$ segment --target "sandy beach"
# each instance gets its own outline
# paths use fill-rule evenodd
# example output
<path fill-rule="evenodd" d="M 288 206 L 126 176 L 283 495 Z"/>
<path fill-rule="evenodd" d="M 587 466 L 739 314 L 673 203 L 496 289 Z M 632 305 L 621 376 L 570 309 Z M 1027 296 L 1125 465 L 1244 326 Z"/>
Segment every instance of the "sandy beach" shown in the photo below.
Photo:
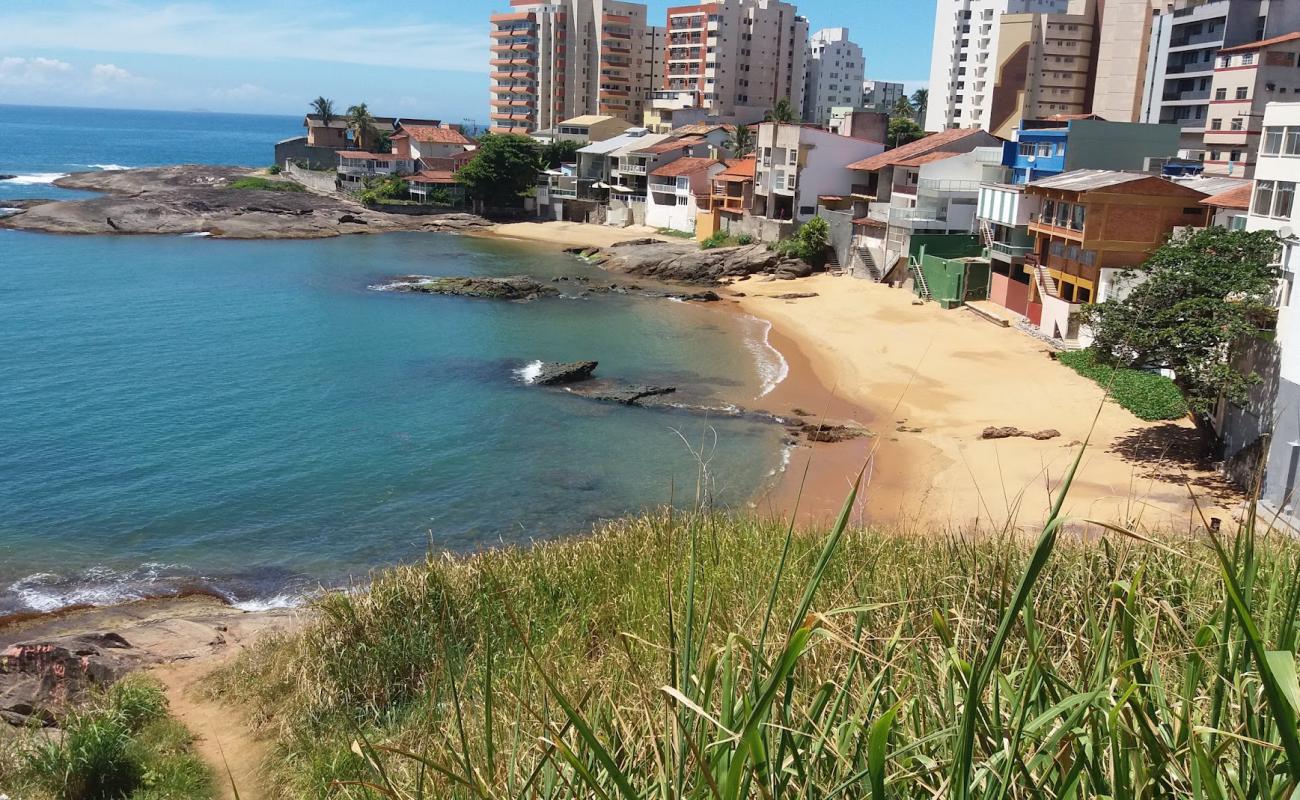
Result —
<path fill-rule="evenodd" d="M 551 244 L 562 247 L 606 247 L 629 240 L 650 238 L 668 242 L 682 242 L 682 239 L 664 236 L 654 228 L 643 226 L 619 228 L 596 224 L 553 221 L 549 222 L 521 222 L 497 224 L 485 232 L 492 236 Z"/>
<path fill-rule="evenodd" d="M 1147 527 L 1188 528 L 1196 515 L 1185 484 L 1191 483 L 1205 512 L 1227 519 L 1236 496 L 1193 455 L 1196 432 L 1190 421 L 1146 423 L 1104 398 L 1102 388 L 1049 358 L 1050 347 L 1017 330 L 999 327 L 962 308 L 945 311 L 936 304 L 914 305 L 912 293 L 852 278 L 819 275 L 795 281 L 765 282 L 753 279 L 734 284 L 742 310 L 773 323 L 776 332 L 794 342 L 826 394 L 824 405 L 847 404 L 865 409 L 879 435 L 862 510 L 869 520 L 940 525 L 946 528 L 991 527 L 1038 527 L 1047 515 L 1050 499 L 1096 419 L 1089 446 L 1065 508 L 1068 515 Z M 825 498 L 833 485 L 841 497 L 859 463 L 814 470 L 818 477 L 813 504 L 827 514 Z M 1043 441 L 1024 438 L 981 440 L 980 433 L 986 426 L 1014 426 L 1031 431 L 1057 429 L 1061 436 Z M 803 468 L 796 457 L 774 503 L 779 507 L 788 500 Z M 815 291 L 817 297 L 781 301 L 770 295 Z M 803 450 L 816 464 L 826 449 Z"/>

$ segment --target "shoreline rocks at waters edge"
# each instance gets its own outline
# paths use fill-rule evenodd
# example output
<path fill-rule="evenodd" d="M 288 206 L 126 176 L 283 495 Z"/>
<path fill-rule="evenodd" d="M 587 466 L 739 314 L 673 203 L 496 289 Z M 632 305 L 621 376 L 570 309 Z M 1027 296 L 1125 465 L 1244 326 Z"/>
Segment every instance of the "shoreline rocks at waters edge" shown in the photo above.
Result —
<path fill-rule="evenodd" d="M 0 227 L 68 234 L 172 234 L 203 233 L 215 238 L 248 239 L 300 239 L 327 238 L 341 235 L 398 231 L 460 231 L 490 228 L 494 223 L 476 215 L 460 213 L 422 215 L 388 214 L 365 207 L 347 198 L 304 191 L 276 191 L 228 188 L 232 182 L 254 174 L 249 168 L 194 165 L 74 173 L 54 181 L 55 187 L 102 192 L 101 196 L 74 200 L 22 200 L 5 203 L 23 212 L 0 217 Z"/>
<path fill-rule="evenodd" d="M 768 274 L 777 279 L 792 279 L 806 277 L 814 272 L 814 268 L 805 261 L 778 253 L 761 244 L 704 249 L 693 243 L 666 242 L 654 239 L 637 239 L 614 244 L 607 248 L 567 248 L 567 252 L 612 272 L 647 277 L 665 281 L 710 286 L 723 285 L 730 280 L 757 274 Z"/>

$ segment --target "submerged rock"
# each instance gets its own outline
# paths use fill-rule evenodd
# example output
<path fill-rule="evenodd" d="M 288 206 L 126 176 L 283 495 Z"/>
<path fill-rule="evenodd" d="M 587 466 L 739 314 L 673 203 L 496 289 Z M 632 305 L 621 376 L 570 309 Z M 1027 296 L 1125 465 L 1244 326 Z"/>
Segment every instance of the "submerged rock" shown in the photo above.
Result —
<path fill-rule="evenodd" d="M 567 384 L 590 380 L 599 362 L 594 361 L 579 361 L 577 362 L 543 362 L 529 382 L 533 385 L 550 386 Z"/>
<path fill-rule="evenodd" d="M 559 289 L 526 276 L 514 276 L 501 278 L 489 277 L 439 277 L 412 275 L 397 278 L 389 283 L 371 288 L 388 291 L 435 294 L 505 300 L 526 301 L 559 294 Z"/>
<path fill-rule="evenodd" d="M 566 391 L 578 396 L 593 400 L 618 403 L 625 405 L 642 405 L 641 401 L 653 397 L 658 397 L 677 392 L 677 387 L 625 383 L 614 381 L 591 381 L 580 385 L 567 387 Z"/>

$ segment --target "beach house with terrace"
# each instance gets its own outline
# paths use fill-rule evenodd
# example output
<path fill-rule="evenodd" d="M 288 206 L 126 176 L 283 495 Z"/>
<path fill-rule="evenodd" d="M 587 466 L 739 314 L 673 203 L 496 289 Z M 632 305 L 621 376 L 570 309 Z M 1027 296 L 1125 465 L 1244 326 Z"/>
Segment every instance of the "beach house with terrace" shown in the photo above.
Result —
<path fill-rule="evenodd" d="M 978 128 L 950 129 L 846 165 L 853 177 L 846 201 L 854 214 L 851 252 L 846 263 L 853 275 L 874 280 L 904 280 L 915 234 L 970 234 L 973 230 L 979 188 L 982 182 L 1003 180 L 1002 140 Z"/>
<path fill-rule="evenodd" d="M 458 129 L 445 125 L 410 124 L 403 121 L 396 132 L 390 138 L 393 152 L 411 160 L 442 159 L 453 158 L 464 153 L 472 147 L 471 141 Z"/>
<path fill-rule="evenodd" d="M 391 175 L 408 175 L 416 171 L 415 166 L 417 162 L 410 157 L 391 152 L 382 153 L 354 150 L 345 150 L 337 152 L 337 179 L 339 188 L 345 191 L 356 193 L 364 189 L 366 183 L 369 179 L 385 177 Z"/>
<path fill-rule="evenodd" d="M 649 175 L 646 217 L 646 224 L 655 227 L 696 234 L 698 216 L 702 208 L 708 210 L 713 177 L 723 171 L 727 166 L 723 161 L 710 157 L 682 157 L 652 171 Z"/>
<path fill-rule="evenodd" d="M 618 158 L 617 165 L 611 169 L 611 184 L 606 224 L 621 227 L 646 224 L 647 199 L 650 174 L 659 167 L 685 157 L 701 157 L 709 155 L 709 147 L 704 137 L 648 134 L 635 143 L 628 145 L 610 154 Z"/>
<path fill-rule="evenodd" d="M 1022 266 L 1010 268 L 994 261 L 989 299 L 1028 318 L 1045 335 L 1068 344 L 1086 345 L 1089 339 L 1077 320 L 1080 305 L 1122 296 L 1118 273 L 1140 266 L 1177 228 L 1206 226 L 1211 213 L 1201 202 L 1207 194 L 1151 174 L 1108 170 L 1078 170 L 1026 184 L 1024 194 L 1038 209 L 1029 213 L 1027 228 L 1033 242 Z"/>
<path fill-rule="evenodd" d="M 540 175 L 536 192 L 538 215 L 545 219 L 598 223 L 605 223 L 609 194 L 620 160 L 617 152 L 639 143 L 650 133 L 644 128 L 628 128 L 616 136 L 578 148 L 574 167 L 571 171 L 551 170 Z"/>
<path fill-rule="evenodd" d="M 819 196 L 848 196 L 857 177 L 847 164 L 878 155 L 885 150 L 882 143 L 842 136 L 811 125 L 765 122 L 757 127 L 755 135 L 755 154 L 757 158 L 750 210 L 738 233 L 747 233 L 760 240 L 773 242 L 788 236 L 800 225 L 818 215 Z"/>
<path fill-rule="evenodd" d="M 706 239 L 719 231 L 737 235 L 747 232 L 745 228 L 745 218 L 752 204 L 757 158 L 752 155 L 741 159 L 730 161 L 727 167 L 712 177 L 708 206 L 697 215 L 696 234 L 698 240 Z"/>

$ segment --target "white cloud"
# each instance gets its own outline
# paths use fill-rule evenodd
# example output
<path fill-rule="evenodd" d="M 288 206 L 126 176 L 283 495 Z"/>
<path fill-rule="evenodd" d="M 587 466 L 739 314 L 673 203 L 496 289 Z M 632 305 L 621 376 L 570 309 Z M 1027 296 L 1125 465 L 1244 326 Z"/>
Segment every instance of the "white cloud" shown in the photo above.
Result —
<path fill-rule="evenodd" d="M 246 82 L 235 87 L 224 89 L 215 89 L 211 93 L 215 99 L 239 101 L 266 98 L 272 94 L 267 88 Z"/>
<path fill-rule="evenodd" d="M 7 56 L 0 59 L 0 85 L 21 87 L 53 84 L 63 82 L 74 75 L 73 65 L 63 61 L 41 57 L 29 58 Z"/>
<path fill-rule="evenodd" d="M 90 78 L 92 82 L 104 86 L 138 80 L 138 78 L 128 71 L 113 64 L 97 64 L 90 69 Z"/>
<path fill-rule="evenodd" d="M 475 72 L 487 72 L 488 51 L 484 27 L 431 22 L 403 15 L 401 9 L 385 8 L 378 23 L 368 3 L 329 12 L 318 4 L 295 0 L 260 5 L 187 3 L 153 6 L 132 0 L 78 1 L 75 12 L 55 5 L 23 12 L 5 11 L 6 20 L 0 30 L 0 48 L 91 49 L 109 52 L 218 58 L 294 58 L 376 66 Z"/>

